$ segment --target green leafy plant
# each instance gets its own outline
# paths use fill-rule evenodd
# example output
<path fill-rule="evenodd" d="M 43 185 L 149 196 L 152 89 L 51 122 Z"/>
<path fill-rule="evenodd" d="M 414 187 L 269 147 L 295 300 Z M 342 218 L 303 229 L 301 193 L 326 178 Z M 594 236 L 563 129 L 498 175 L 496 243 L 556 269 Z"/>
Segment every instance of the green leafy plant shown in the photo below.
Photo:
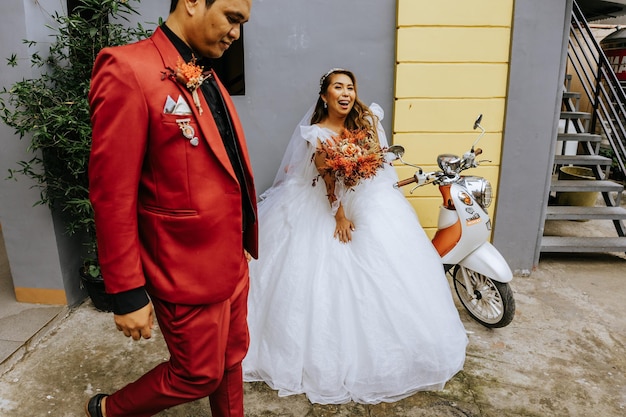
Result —
<path fill-rule="evenodd" d="M 94 277 L 99 276 L 93 210 L 89 200 L 87 173 L 91 140 L 90 113 L 88 99 L 91 72 L 97 53 L 104 47 L 124 44 L 147 37 L 151 33 L 139 24 L 132 28 L 128 23 L 128 15 L 139 14 L 131 4 L 140 0 L 79 0 L 69 15 L 54 14 L 53 40 L 45 57 L 36 52 L 30 54 L 30 64 L 41 75 L 32 79 L 25 79 L 0 91 L 0 117 L 4 123 L 13 128 L 20 139 L 29 139 L 28 150 L 32 155 L 31 159 L 17 162 L 17 168 L 9 170 L 9 178 L 16 179 L 19 174 L 31 178 L 40 191 L 39 199 L 34 205 L 47 205 L 54 211 L 60 214 L 68 234 L 80 236 L 85 241 L 87 273 Z M 9 66 L 17 66 L 19 57 L 13 55 L 7 59 Z M 29 47 L 36 47 L 36 42 L 24 40 Z"/>

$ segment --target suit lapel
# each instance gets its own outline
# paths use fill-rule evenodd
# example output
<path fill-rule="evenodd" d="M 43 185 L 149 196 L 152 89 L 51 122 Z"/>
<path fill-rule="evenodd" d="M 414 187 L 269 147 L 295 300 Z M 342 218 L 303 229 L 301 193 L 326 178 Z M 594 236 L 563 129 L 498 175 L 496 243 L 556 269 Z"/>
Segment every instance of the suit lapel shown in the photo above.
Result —
<path fill-rule="evenodd" d="M 246 171 L 250 173 L 252 172 L 252 168 L 250 164 L 250 160 L 246 144 L 244 139 L 243 129 L 233 102 L 227 90 L 218 77 L 216 77 L 214 72 L 212 71 L 226 105 L 227 110 L 230 116 L 232 125 L 234 132 L 236 142 L 237 140 L 237 145 L 241 153 L 243 159 L 242 162 Z"/>
<path fill-rule="evenodd" d="M 236 176 L 215 122 L 208 104 L 200 90 L 198 94 L 203 113 L 201 115 L 193 100 L 192 93 L 183 85 L 175 80 L 171 80 L 177 87 L 189 105 L 201 131 L 202 135 L 217 158 L 235 180 Z M 162 58 L 164 66 L 163 71 L 167 73 L 171 70 L 175 69 L 179 59 L 182 59 L 179 53 L 161 29 L 157 28 L 151 38 L 153 41 Z M 233 110 L 229 105 L 228 110 L 232 116 Z M 235 135 L 239 137 L 239 131 L 235 128 Z M 250 164 L 246 154 L 246 165 Z"/>

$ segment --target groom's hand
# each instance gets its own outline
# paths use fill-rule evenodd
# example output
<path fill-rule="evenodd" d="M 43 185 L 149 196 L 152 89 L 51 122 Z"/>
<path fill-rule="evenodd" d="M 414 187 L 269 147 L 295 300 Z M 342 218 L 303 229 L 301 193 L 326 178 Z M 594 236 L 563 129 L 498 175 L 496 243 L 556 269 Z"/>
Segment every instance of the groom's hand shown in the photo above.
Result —
<path fill-rule="evenodd" d="M 151 337 L 151 333 L 154 323 L 153 305 L 150 301 L 147 305 L 137 310 L 127 314 L 121 315 L 114 315 L 114 319 L 117 329 L 123 332 L 126 337 L 131 337 L 135 340 L 138 340 L 142 338 L 148 339 Z"/>

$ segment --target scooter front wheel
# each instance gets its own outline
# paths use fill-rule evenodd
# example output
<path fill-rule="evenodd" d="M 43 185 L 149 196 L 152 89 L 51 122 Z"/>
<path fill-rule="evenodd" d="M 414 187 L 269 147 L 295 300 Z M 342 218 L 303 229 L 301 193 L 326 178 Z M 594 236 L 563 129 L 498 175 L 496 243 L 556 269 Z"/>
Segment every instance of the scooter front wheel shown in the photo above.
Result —
<path fill-rule="evenodd" d="M 515 312 L 515 302 L 512 290 L 509 284 L 495 281 L 484 275 L 463 266 L 456 265 L 452 275 L 455 289 L 459 299 L 470 315 L 474 319 L 484 326 L 490 328 L 495 328 L 504 327 L 512 322 Z M 470 288 L 466 288 L 467 281 Z M 463 276 L 467 275 L 467 280 Z"/>

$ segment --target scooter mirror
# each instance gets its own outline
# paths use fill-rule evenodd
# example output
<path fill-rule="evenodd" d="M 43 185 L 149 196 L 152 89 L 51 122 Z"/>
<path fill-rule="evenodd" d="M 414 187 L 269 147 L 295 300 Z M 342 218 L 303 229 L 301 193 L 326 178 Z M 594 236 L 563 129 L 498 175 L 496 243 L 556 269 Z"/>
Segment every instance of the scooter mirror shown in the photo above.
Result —
<path fill-rule="evenodd" d="M 402 158 L 405 152 L 405 148 L 403 146 L 399 145 L 391 145 L 387 150 L 387 152 L 394 154 L 397 159 Z"/>
<path fill-rule="evenodd" d="M 474 130 L 478 128 L 482 120 L 482 115 L 481 113 L 475 121 L 473 128 Z"/>
<path fill-rule="evenodd" d="M 475 146 L 484 135 L 485 134 L 485 130 L 480 124 L 483 115 L 481 113 L 476 120 L 474 124 L 474 129 L 480 128 L 481 132 L 479 136 L 478 136 L 472 145 L 471 150 L 471 152 L 474 152 L 474 148 Z"/>

